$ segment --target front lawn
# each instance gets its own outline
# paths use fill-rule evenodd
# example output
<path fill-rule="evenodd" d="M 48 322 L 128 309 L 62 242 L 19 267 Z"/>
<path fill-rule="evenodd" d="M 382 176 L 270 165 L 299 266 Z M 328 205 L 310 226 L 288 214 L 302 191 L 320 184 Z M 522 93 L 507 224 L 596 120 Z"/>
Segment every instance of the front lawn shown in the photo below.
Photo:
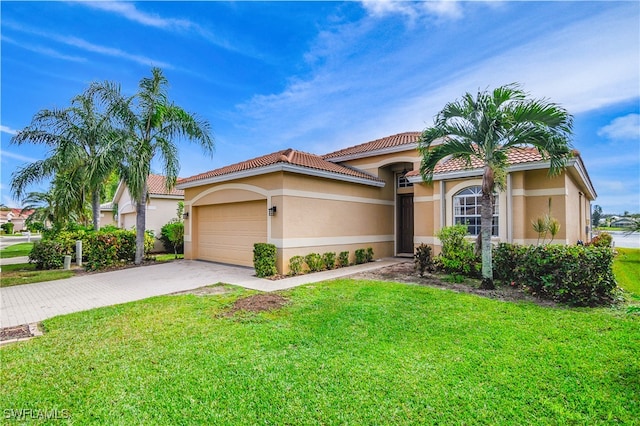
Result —
<path fill-rule="evenodd" d="M 229 293 L 213 296 L 166 296 L 54 318 L 44 322 L 45 336 L 1 348 L 0 395 L 4 409 L 65 410 L 73 423 L 166 424 L 634 424 L 640 416 L 640 317 L 609 309 L 553 309 L 526 303 L 509 303 L 416 285 L 346 279 L 306 286 L 279 293 L 289 299 L 288 304 L 274 312 L 229 314 L 233 301 L 255 293 L 232 287 Z"/>
<path fill-rule="evenodd" d="M 640 297 L 640 249 L 624 248 L 617 248 L 616 250 L 618 253 L 614 260 L 613 269 L 618 285 L 622 288 Z"/>
<path fill-rule="evenodd" d="M 24 263 L 22 264 L 3 265 L 1 268 L 2 272 L 0 275 L 0 287 L 7 287 L 17 285 L 34 283 L 69 278 L 75 275 L 75 272 L 70 270 L 41 270 L 39 271 L 35 269 L 35 264 Z"/>
<path fill-rule="evenodd" d="M 33 243 L 19 243 L 7 247 L 1 250 L 0 251 L 0 258 L 9 258 L 25 256 L 29 255 L 33 247 Z"/>

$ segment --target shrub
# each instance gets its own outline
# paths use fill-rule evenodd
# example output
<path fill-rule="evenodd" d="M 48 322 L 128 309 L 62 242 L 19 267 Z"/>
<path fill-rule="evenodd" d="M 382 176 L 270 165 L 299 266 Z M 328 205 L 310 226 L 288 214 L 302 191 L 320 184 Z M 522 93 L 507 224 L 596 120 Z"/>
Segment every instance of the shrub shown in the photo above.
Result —
<path fill-rule="evenodd" d="M 339 253 L 338 258 L 338 263 L 340 267 L 344 267 L 349 266 L 349 251 L 343 251 Z"/>
<path fill-rule="evenodd" d="M 62 267 L 64 262 L 64 256 L 61 252 L 60 244 L 55 241 L 50 241 L 44 240 L 42 241 L 35 241 L 32 249 L 29 255 L 29 263 L 33 263 L 36 265 L 36 269 L 41 270 L 58 269 Z"/>
<path fill-rule="evenodd" d="M 567 246 L 551 245 L 543 246 L 517 247 L 513 249 L 501 248 L 498 260 L 499 268 L 505 276 L 500 279 L 522 285 L 530 292 L 541 297 L 574 306 L 596 306 L 612 303 L 615 298 L 616 281 L 612 270 L 613 260 L 613 249 L 593 246 Z M 508 268 L 512 266 L 512 261 L 503 261 L 500 257 L 506 257 L 507 251 L 513 251 L 517 260 L 517 264 L 509 273 Z"/>
<path fill-rule="evenodd" d="M 597 247 L 610 247 L 612 246 L 613 238 L 611 234 L 605 232 L 601 232 L 600 234 L 594 237 L 588 245 L 594 246 Z"/>
<path fill-rule="evenodd" d="M 367 258 L 366 249 L 356 249 L 355 252 L 355 263 L 358 264 L 362 264 L 367 262 Z"/>
<path fill-rule="evenodd" d="M 255 243 L 253 252 L 254 254 L 253 259 L 256 276 L 261 277 L 274 276 L 277 272 L 276 264 L 277 256 L 277 250 L 275 245 L 264 243 Z"/>
<path fill-rule="evenodd" d="M 522 264 L 525 261 L 527 246 L 523 246 L 514 244 L 500 243 L 492 249 L 494 279 L 507 283 L 514 281 L 514 272 L 517 266 Z"/>
<path fill-rule="evenodd" d="M 184 253 L 184 224 L 181 220 L 173 219 L 171 221 L 164 225 L 161 229 L 159 238 L 163 245 L 165 251 L 174 253 L 175 255 Z"/>
<path fill-rule="evenodd" d="M 326 268 L 327 269 L 331 270 L 335 268 L 336 260 L 336 256 L 335 252 L 327 252 L 322 255 L 322 259 L 324 264 Z"/>
<path fill-rule="evenodd" d="M 374 259 L 374 252 L 372 247 L 367 247 L 366 250 L 365 255 L 367 263 L 368 262 L 372 262 Z"/>
<path fill-rule="evenodd" d="M 442 228 L 436 235 L 440 240 L 442 244 L 442 250 L 436 261 L 436 265 L 445 272 L 452 274 L 460 274 L 472 277 L 477 277 L 480 271 L 480 261 L 474 252 L 473 244 L 465 239 L 467 232 L 467 227 L 463 225 L 456 225 Z"/>
<path fill-rule="evenodd" d="M 323 259 L 321 255 L 317 253 L 311 253 L 305 256 L 305 261 L 311 272 L 317 272 L 323 270 L 325 266 Z"/>
<path fill-rule="evenodd" d="M 293 275 L 298 275 L 302 273 L 305 265 L 304 257 L 297 255 L 298 256 L 294 256 L 289 259 L 289 266 L 290 274 Z"/>
<path fill-rule="evenodd" d="M 422 278 L 426 272 L 433 272 L 434 268 L 433 262 L 432 258 L 431 247 L 425 244 L 421 244 L 416 248 L 416 252 L 414 255 L 414 260 L 416 269 Z"/>
<path fill-rule="evenodd" d="M 111 267 L 123 263 L 135 260 L 136 238 L 135 231 L 130 231 L 117 229 L 112 231 L 108 230 L 88 233 L 83 241 L 83 253 L 86 258 L 86 268 L 89 270 L 97 270 Z M 147 237 L 145 235 L 145 247 Z"/>
<path fill-rule="evenodd" d="M 13 234 L 14 226 L 15 225 L 11 222 L 8 222 L 1 225 L 0 226 L 3 231 L 7 234 Z"/>

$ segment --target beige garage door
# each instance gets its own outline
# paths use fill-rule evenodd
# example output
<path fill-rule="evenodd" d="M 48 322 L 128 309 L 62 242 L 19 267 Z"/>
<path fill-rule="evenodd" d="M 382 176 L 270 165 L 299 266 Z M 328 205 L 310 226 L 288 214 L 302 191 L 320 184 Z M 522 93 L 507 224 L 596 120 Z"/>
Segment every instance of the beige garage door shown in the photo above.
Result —
<path fill-rule="evenodd" d="M 197 251 L 197 259 L 248 266 L 253 266 L 253 247 L 254 243 L 267 241 L 267 209 L 266 200 L 203 206 L 197 207 L 198 234 Z"/>

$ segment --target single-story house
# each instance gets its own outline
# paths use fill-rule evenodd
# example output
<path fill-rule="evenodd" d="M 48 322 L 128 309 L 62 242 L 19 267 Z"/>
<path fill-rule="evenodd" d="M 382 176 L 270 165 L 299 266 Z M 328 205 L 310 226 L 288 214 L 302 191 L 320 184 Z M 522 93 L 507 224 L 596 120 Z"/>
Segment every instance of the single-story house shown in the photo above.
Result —
<path fill-rule="evenodd" d="M 479 207 L 482 170 L 475 165 L 469 168 L 457 161 L 447 160 L 438 165 L 431 184 L 424 183 L 418 171 L 421 159 L 416 147 L 420 132 L 407 132 L 379 139 L 323 155 L 318 155 L 287 149 L 179 180 L 177 187 L 185 191 L 185 258 L 251 266 L 253 243 L 268 242 L 277 246 L 278 271 L 286 274 L 291 256 L 350 250 L 352 260 L 356 249 L 372 247 L 376 257 L 411 255 L 418 244 L 425 243 L 439 251 L 440 243 L 435 234 L 444 226 L 460 223 L 467 224 L 472 235 L 479 232 L 480 214 Z M 549 165 L 534 148 L 522 148 L 510 152 L 506 190 L 496 197 L 494 240 L 518 243 L 536 243 L 538 238 L 531 225 L 532 221 L 548 212 L 551 199 L 551 214 L 562 224 L 555 243 L 575 244 L 579 240 L 589 240 L 590 206 L 596 194 L 581 158 L 577 153 L 569 162 L 565 171 L 553 178 L 547 176 Z"/>
<path fill-rule="evenodd" d="M 27 230 L 26 221 L 29 217 L 35 210 L 28 210 L 23 212 L 21 208 L 4 208 L 0 210 L 0 224 L 11 222 L 14 226 L 14 232 L 21 232 Z"/>
<path fill-rule="evenodd" d="M 180 189 L 174 188 L 168 192 L 166 188 L 166 180 L 165 176 L 154 174 L 150 174 L 147 180 L 148 194 L 148 198 L 146 206 L 146 229 L 153 231 L 156 237 L 160 236 L 161 228 L 170 221 L 177 217 L 178 203 L 184 200 L 184 191 Z M 127 186 L 122 180 L 117 189 L 110 207 L 105 204 L 105 210 L 107 206 L 112 211 L 118 212 L 113 219 L 117 227 L 125 229 L 134 229 L 136 225 L 136 203 L 130 194 Z M 101 208 L 101 218 L 104 213 L 107 219 L 101 226 L 108 224 L 109 217 L 107 212 Z M 158 240 L 154 249 L 159 250 L 163 249 L 161 244 Z"/>
<path fill-rule="evenodd" d="M 107 202 L 109 203 L 104 203 L 100 205 L 100 215 L 99 224 L 101 228 L 107 226 L 117 226 L 117 220 L 116 222 L 117 214 L 115 211 L 113 202 Z"/>

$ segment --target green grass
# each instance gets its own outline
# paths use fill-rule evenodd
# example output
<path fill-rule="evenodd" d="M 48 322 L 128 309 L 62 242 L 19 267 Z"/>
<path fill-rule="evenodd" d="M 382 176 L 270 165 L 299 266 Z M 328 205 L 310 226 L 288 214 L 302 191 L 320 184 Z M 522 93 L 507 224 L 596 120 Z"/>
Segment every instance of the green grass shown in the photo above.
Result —
<path fill-rule="evenodd" d="M 1 250 L 0 251 L 0 258 L 11 258 L 15 257 L 28 256 L 31 251 L 33 247 L 33 243 L 19 243 L 7 247 Z"/>
<path fill-rule="evenodd" d="M 67 410 L 75 424 L 299 424 L 635 424 L 640 417 L 640 317 L 609 309 L 551 309 L 529 304 L 514 304 L 420 286 L 348 279 L 305 286 L 281 294 L 291 299 L 286 307 L 271 313 L 222 315 L 234 300 L 253 293 L 238 289 L 220 296 L 166 296 L 45 320 L 45 336 L 1 348 L 0 395 L 4 409 Z"/>
<path fill-rule="evenodd" d="M 615 249 L 618 253 L 614 260 L 613 269 L 618 285 L 624 289 L 640 297 L 640 249 L 622 248 Z"/>
<path fill-rule="evenodd" d="M 156 261 L 161 262 L 166 262 L 176 260 L 175 255 L 172 253 L 165 253 L 163 254 L 158 254 L 154 256 Z M 178 254 L 178 259 L 184 259 L 184 255 L 182 254 Z"/>
<path fill-rule="evenodd" d="M 35 264 L 23 263 L 24 264 L 4 265 L 1 267 L 0 282 L 0 287 L 6 287 L 24 284 L 28 284 L 47 281 L 69 278 L 75 275 L 75 271 L 63 270 L 53 270 L 37 271 L 35 268 Z"/>

